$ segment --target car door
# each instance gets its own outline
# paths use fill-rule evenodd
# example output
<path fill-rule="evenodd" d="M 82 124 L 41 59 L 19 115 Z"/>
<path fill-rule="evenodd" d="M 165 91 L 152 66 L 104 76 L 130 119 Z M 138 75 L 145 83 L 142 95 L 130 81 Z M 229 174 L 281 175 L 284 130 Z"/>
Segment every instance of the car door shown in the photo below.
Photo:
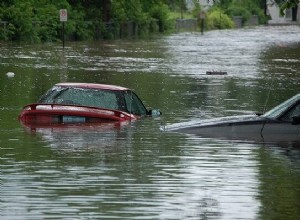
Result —
<path fill-rule="evenodd" d="M 292 142 L 300 140 L 300 124 L 298 120 L 294 120 L 300 117 L 300 103 L 297 103 L 290 108 L 282 115 L 277 119 L 271 119 L 266 122 L 262 130 L 262 136 L 264 140 L 264 141 L 269 142 L 269 141 L 274 142 L 292 141 Z"/>

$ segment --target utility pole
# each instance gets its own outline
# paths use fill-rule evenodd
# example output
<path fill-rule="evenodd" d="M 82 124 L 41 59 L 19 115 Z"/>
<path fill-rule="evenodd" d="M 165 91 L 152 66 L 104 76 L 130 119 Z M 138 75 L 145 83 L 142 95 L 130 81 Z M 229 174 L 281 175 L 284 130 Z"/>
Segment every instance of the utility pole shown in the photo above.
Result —
<path fill-rule="evenodd" d="M 60 9 L 59 13 L 60 15 L 60 20 L 62 23 L 62 34 L 63 48 L 64 50 L 65 44 L 65 32 L 64 34 L 65 30 L 65 22 L 67 22 L 67 9 Z"/>
<path fill-rule="evenodd" d="M 181 10 L 181 19 L 183 19 L 183 15 L 184 1 L 186 0 L 181 0 L 181 8 L 180 6 Z"/>

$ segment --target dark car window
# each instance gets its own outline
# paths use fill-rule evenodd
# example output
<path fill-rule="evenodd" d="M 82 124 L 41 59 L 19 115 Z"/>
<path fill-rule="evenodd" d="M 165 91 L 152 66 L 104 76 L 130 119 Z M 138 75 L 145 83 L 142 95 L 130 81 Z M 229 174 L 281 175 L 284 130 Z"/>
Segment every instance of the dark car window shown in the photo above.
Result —
<path fill-rule="evenodd" d="M 292 122 L 293 118 L 293 117 L 298 116 L 300 116 L 300 103 L 299 103 L 296 105 L 287 112 L 281 119 L 281 120 L 285 121 Z"/>
<path fill-rule="evenodd" d="M 49 90 L 42 96 L 38 102 L 39 103 L 53 103 L 53 100 L 58 96 L 65 91 L 69 89 L 70 88 L 65 88 L 54 86 L 56 87 L 54 87 Z"/>
<path fill-rule="evenodd" d="M 147 110 L 140 99 L 138 97 L 134 92 L 130 91 L 126 91 L 126 93 L 124 95 L 126 103 L 126 106 L 129 112 L 136 115 L 145 115 L 147 114 Z"/>
<path fill-rule="evenodd" d="M 56 87 L 46 93 L 46 95 L 40 99 L 39 103 L 44 103 L 71 104 L 98 107 L 117 110 L 121 110 L 122 104 L 119 97 L 118 91 L 101 90 L 92 89 L 70 88 L 66 88 Z"/>
<path fill-rule="evenodd" d="M 127 91 L 116 91 L 108 90 L 90 89 L 86 89 L 56 86 L 51 89 L 38 101 L 39 103 L 56 104 L 72 104 L 77 105 L 97 107 L 125 111 L 137 115 L 147 115 L 147 110 L 141 101 L 135 93 L 129 90 Z"/>
<path fill-rule="evenodd" d="M 300 94 L 298 94 L 289 99 L 277 106 L 272 109 L 264 114 L 263 117 L 275 119 L 279 119 L 277 118 L 282 116 L 281 115 L 292 105 L 299 100 L 300 96 Z"/>

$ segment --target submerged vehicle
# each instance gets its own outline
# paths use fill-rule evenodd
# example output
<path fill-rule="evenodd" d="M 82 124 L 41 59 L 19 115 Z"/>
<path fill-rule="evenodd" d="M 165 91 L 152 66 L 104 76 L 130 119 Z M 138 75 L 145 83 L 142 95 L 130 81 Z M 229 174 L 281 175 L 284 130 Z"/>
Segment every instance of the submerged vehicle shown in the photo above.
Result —
<path fill-rule="evenodd" d="M 55 85 L 43 95 L 37 103 L 26 105 L 20 113 L 19 119 L 23 125 L 46 125 L 66 123 L 92 123 L 115 122 L 121 122 L 135 120 L 144 116 L 157 116 L 162 113 L 158 110 L 147 110 L 140 98 L 130 89 L 118 86 L 101 84 L 87 83 L 59 83 Z"/>
<path fill-rule="evenodd" d="M 264 114 L 242 115 L 225 117 L 203 120 L 196 122 L 187 122 L 170 125 L 164 127 L 163 130 L 197 135 L 202 137 L 231 139 L 240 140 L 250 140 L 262 142 L 283 142 L 285 141 L 300 142 L 300 93 L 291 98 L 274 108 Z"/>

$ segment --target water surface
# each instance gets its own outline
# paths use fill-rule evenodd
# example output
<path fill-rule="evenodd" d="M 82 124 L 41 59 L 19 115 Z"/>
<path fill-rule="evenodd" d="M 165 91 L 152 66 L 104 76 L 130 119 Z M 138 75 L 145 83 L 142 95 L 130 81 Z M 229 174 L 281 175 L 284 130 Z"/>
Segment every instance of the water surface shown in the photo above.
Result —
<path fill-rule="evenodd" d="M 300 29 L 296 26 L 280 27 L 260 27 L 244 29 L 206 32 L 203 36 L 199 33 L 184 33 L 147 40 L 124 40 L 75 43 L 67 41 L 65 51 L 60 44 L 27 45 L 1 44 L 0 73 L 0 168 L 1 172 L 0 219 L 189 219 L 297 219 L 300 215 L 300 155 L 299 146 L 245 142 L 211 139 L 160 131 L 160 127 L 167 124 L 230 115 L 241 114 L 269 109 L 299 92 Z M 119 127 L 109 125 L 92 127 L 87 126 L 40 128 L 32 130 L 23 127 L 18 123 L 17 117 L 23 105 L 34 102 L 53 84 L 65 81 L 116 84 L 134 89 L 147 106 L 160 109 L 164 115 L 159 118 L 148 118 Z M 206 71 L 228 71 L 226 76 L 207 76 Z M 15 72 L 15 77 L 9 79 L 6 75 L 8 71 Z"/>

